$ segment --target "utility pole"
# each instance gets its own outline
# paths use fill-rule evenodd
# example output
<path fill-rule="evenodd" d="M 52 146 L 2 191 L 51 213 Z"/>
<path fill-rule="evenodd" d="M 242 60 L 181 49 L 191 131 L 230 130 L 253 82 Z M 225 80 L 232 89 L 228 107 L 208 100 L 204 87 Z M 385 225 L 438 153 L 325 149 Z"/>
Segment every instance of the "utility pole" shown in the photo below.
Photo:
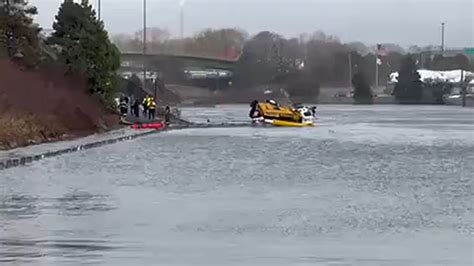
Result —
<path fill-rule="evenodd" d="M 157 76 L 154 80 L 154 97 L 155 101 L 156 101 L 158 93 L 158 78 Z"/>
<path fill-rule="evenodd" d="M 180 7 L 180 29 L 181 49 L 181 54 L 184 55 L 185 53 L 185 49 L 184 32 L 184 4 L 181 4 Z"/>
<path fill-rule="evenodd" d="M 349 72 L 349 86 L 352 87 L 352 78 L 353 77 L 352 70 L 352 55 L 351 53 L 353 52 L 349 52 L 348 56 Z"/>
<path fill-rule="evenodd" d="M 375 89 L 378 90 L 379 84 L 379 71 L 378 62 L 379 58 L 378 60 L 378 54 L 376 60 L 375 64 L 376 62 L 375 77 Z"/>
<path fill-rule="evenodd" d="M 377 44 L 376 56 L 375 65 L 375 90 L 378 90 L 379 84 L 379 56 L 382 46 L 381 44 Z"/>
<path fill-rule="evenodd" d="M 179 5 L 179 36 L 181 40 L 180 41 L 180 47 L 177 48 L 179 48 L 182 55 L 186 54 L 185 53 L 186 47 L 184 39 L 184 31 L 185 25 L 184 27 L 185 20 L 184 16 L 185 16 L 184 12 L 184 8 L 186 3 L 186 0 L 180 0 Z"/>
<path fill-rule="evenodd" d="M 98 0 L 98 20 L 101 21 L 101 0 Z"/>
<path fill-rule="evenodd" d="M 180 38 L 183 39 L 184 39 L 184 5 L 180 5 Z"/>
<path fill-rule="evenodd" d="M 445 24 L 447 23 L 443 22 L 441 24 L 441 49 L 442 55 L 444 54 L 445 46 Z"/>
<path fill-rule="evenodd" d="M 464 71 L 465 70 L 461 69 L 461 81 L 460 79 L 462 98 L 462 107 L 466 107 L 466 98 L 467 90 L 466 85 L 464 81 Z"/>
<path fill-rule="evenodd" d="M 419 60 L 420 68 L 423 69 L 424 69 L 424 56 L 423 52 L 420 52 Z"/>
<path fill-rule="evenodd" d="M 143 90 L 146 91 L 147 63 L 146 64 L 147 47 L 147 43 L 146 45 L 147 39 L 147 25 L 146 8 L 147 8 L 146 4 L 146 0 L 143 0 Z"/>

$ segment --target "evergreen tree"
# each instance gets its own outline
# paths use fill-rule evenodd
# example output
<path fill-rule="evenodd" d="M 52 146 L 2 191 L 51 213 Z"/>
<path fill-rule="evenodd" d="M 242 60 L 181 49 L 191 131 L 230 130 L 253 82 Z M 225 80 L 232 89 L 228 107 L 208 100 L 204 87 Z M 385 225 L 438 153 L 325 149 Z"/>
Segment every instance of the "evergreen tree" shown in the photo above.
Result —
<path fill-rule="evenodd" d="M 359 72 L 354 75 L 352 82 L 354 89 L 354 96 L 353 96 L 356 103 L 362 103 L 367 104 L 372 103 L 373 97 L 372 89 L 371 89 L 366 76 L 363 72 Z"/>
<path fill-rule="evenodd" d="M 435 70 L 439 70 L 443 71 L 461 69 L 467 69 L 469 66 L 469 58 L 462 54 L 457 54 L 456 56 L 452 57 L 445 57 L 442 55 L 436 55 L 433 59 L 430 65 L 431 69 Z"/>
<path fill-rule="evenodd" d="M 291 97 L 303 97 L 318 98 L 320 91 L 320 85 L 318 80 L 311 72 L 303 70 L 292 74 L 288 76 L 286 83 L 287 90 Z"/>
<path fill-rule="evenodd" d="M 50 44 L 56 45 L 59 49 L 60 55 L 69 69 L 74 72 L 84 73 L 88 76 L 91 93 L 110 94 L 115 86 L 116 72 L 120 66 L 120 55 L 116 46 L 112 44 L 104 27 L 103 23 L 97 20 L 95 12 L 87 0 L 83 0 L 80 4 L 76 3 L 72 0 L 65 0 L 60 7 L 53 26 L 54 31 L 49 40 Z"/>
<path fill-rule="evenodd" d="M 19 57 L 24 58 L 24 61 L 30 64 L 35 64 L 39 59 L 39 40 L 38 35 L 41 29 L 37 25 L 33 24 L 33 16 L 37 14 L 37 10 L 36 7 L 29 5 L 28 0 L 0 0 L 0 46 L 3 46 L 7 53 L 11 57 Z"/>
<path fill-rule="evenodd" d="M 416 64 L 410 55 L 404 58 L 401 63 L 401 67 L 399 73 L 398 82 L 394 89 L 394 94 L 398 102 L 403 103 L 417 103 L 422 100 L 423 88 L 422 82 L 420 80 L 420 76 L 417 70 Z"/>

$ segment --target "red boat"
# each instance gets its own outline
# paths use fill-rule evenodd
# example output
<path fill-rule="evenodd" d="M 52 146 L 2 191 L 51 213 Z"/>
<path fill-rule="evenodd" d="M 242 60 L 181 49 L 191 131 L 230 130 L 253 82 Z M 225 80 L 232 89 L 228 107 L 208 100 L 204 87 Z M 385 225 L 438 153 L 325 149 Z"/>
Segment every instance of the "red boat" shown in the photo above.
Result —
<path fill-rule="evenodd" d="M 161 121 L 155 121 L 157 122 L 143 123 L 134 123 L 131 127 L 134 129 L 161 129 L 165 127 L 165 124 Z"/>

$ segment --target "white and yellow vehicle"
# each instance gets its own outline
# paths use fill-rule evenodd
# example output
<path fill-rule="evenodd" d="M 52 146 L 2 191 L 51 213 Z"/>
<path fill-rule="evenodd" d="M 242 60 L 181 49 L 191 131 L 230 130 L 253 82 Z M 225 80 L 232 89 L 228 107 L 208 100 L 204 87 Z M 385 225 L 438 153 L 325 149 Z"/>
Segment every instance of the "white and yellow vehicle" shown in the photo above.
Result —
<path fill-rule="evenodd" d="M 261 102 L 255 101 L 251 103 L 251 110 L 249 115 L 254 123 L 262 124 L 285 127 L 303 127 L 314 126 L 315 107 L 311 108 L 304 106 L 281 106 L 271 99 L 265 102 Z"/>

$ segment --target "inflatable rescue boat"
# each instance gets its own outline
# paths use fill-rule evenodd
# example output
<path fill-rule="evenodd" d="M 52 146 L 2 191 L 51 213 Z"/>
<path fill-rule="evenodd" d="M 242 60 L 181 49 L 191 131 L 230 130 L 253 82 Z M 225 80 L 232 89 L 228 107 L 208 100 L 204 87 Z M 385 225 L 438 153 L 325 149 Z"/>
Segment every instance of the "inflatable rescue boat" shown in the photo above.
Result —
<path fill-rule="evenodd" d="M 314 126 L 314 122 L 316 106 L 311 108 L 302 105 L 290 106 L 280 106 L 276 101 L 272 100 L 268 100 L 265 102 L 261 102 L 255 101 L 250 104 L 251 110 L 249 115 L 253 122 L 254 123 L 268 125 L 287 127 L 303 127 Z"/>

